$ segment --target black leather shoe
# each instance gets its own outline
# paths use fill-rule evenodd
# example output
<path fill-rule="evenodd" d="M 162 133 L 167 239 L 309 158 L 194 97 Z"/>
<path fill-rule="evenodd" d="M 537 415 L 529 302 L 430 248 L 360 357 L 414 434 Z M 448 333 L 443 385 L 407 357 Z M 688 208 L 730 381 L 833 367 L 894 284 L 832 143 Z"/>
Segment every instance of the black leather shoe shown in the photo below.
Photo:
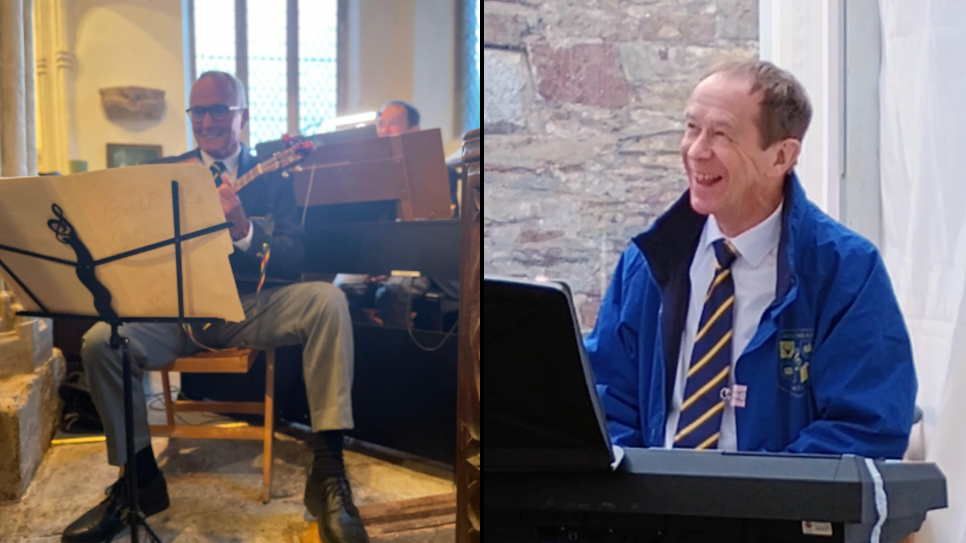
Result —
<path fill-rule="evenodd" d="M 62 537 L 62 543 L 109 543 L 127 527 L 126 511 L 129 503 L 127 480 L 123 478 L 106 490 L 107 498 L 68 527 Z M 140 507 L 146 518 L 168 509 L 170 503 L 164 476 L 160 475 L 147 486 L 139 489 L 138 495 Z"/>
<path fill-rule="evenodd" d="M 369 543 L 369 539 L 357 507 L 353 503 L 350 485 L 344 477 L 319 480 L 312 476 L 306 486 L 305 503 L 310 513 L 318 520 L 320 538 L 325 543 Z"/>

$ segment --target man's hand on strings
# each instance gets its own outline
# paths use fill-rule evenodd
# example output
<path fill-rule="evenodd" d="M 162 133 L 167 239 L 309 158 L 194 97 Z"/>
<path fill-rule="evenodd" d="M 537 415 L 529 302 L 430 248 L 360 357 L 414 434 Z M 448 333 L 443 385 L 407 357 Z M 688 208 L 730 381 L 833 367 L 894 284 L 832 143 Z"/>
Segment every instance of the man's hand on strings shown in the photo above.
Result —
<path fill-rule="evenodd" d="M 218 191 L 221 204 L 227 220 L 235 223 L 230 232 L 233 240 L 237 241 L 246 238 L 250 226 L 250 222 L 234 189 L 230 179 L 225 173 L 221 175 L 222 184 L 218 187 Z"/>

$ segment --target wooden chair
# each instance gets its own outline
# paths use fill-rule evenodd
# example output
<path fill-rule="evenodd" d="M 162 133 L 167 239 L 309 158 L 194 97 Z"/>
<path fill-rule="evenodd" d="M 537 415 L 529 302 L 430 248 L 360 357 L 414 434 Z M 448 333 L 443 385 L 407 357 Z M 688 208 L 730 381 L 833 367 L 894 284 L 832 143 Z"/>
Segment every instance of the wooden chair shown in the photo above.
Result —
<path fill-rule="evenodd" d="M 271 496 L 274 417 L 275 350 L 268 350 L 266 354 L 266 390 L 264 402 L 221 402 L 171 401 L 170 394 L 164 394 L 164 403 L 168 425 L 151 427 L 152 435 L 176 438 L 247 440 L 264 441 L 264 457 L 262 502 L 268 504 Z M 222 352 L 205 352 L 189 357 L 176 359 L 161 369 L 164 391 L 171 391 L 169 372 L 190 373 L 248 373 L 261 351 L 253 350 L 235 350 Z M 247 414 L 264 415 L 264 425 L 260 427 L 225 427 L 177 425 L 175 421 L 176 412 L 191 412 Z"/>

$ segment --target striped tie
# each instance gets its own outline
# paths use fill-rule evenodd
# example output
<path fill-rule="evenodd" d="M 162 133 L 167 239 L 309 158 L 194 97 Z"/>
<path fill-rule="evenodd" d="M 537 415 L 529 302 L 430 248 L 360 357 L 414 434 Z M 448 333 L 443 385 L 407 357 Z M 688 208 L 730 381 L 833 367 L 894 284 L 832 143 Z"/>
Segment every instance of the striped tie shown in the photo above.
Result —
<path fill-rule="evenodd" d="M 725 403 L 723 391 L 727 386 L 732 356 L 733 314 L 735 299 L 735 290 L 730 268 L 738 256 L 736 249 L 728 242 L 722 239 L 713 243 L 717 264 L 715 275 L 708 292 L 694 344 L 683 403 L 674 443 L 676 448 L 708 449 L 717 446 Z"/>
<path fill-rule="evenodd" d="M 209 168 L 212 174 L 216 184 L 216 187 L 220 187 L 222 183 L 221 174 L 227 171 L 227 169 L 224 163 L 219 161 L 211 165 Z"/>

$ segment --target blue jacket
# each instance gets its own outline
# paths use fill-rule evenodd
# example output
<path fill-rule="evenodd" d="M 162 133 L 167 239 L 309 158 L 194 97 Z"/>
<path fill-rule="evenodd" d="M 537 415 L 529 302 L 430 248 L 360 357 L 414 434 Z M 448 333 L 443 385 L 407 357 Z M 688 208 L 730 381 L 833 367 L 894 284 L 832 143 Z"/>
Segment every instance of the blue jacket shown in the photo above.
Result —
<path fill-rule="evenodd" d="M 873 244 L 831 219 L 808 200 L 793 172 L 786 182 L 779 249 L 776 300 L 765 312 L 754 337 L 737 361 L 734 382 L 748 386 L 746 407 L 736 409 L 737 442 L 740 451 L 851 454 L 874 458 L 902 458 L 913 423 L 917 385 L 909 337 L 882 260 Z M 674 383 L 690 293 L 689 269 L 706 217 L 692 211 L 687 193 L 646 232 L 636 238 L 621 259 L 598 316 L 595 330 L 585 341 L 614 443 L 626 447 L 664 447 L 665 423 Z"/>

